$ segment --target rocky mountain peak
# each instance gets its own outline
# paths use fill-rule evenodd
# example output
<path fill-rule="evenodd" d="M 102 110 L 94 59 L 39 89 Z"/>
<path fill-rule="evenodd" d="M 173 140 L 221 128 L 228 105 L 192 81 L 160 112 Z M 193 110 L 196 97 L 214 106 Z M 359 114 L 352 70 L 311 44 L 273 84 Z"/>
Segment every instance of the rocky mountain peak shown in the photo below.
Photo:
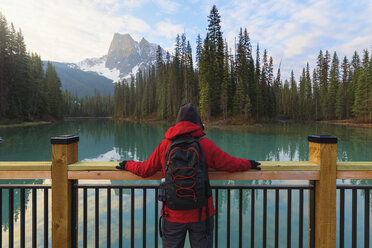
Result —
<path fill-rule="evenodd" d="M 151 44 L 143 37 L 140 42 L 139 45 L 141 47 L 147 46 Z"/>
<path fill-rule="evenodd" d="M 129 34 L 123 34 L 115 33 L 110 45 L 108 53 L 108 56 L 129 56 L 135 48 L 136 42 Z"/>
<path fill-rule="evenodd" d="M 156 59 L 156 54 L 157 44 L 151 43 L 144 38 L 142 38 L 140 42 L 135 41 L 130 34 L 125 34 L 115 33 L 112 40 L 107 54 L 97 59 L 86 59 L 78 64 L 79 68 L 85 71 L 94 71 L 101 75 L 105 76 L 111 79 L 115 82 L 119 80 L 131 78 L 131 75 L 136 76 L 138 69 L 145 70 L 155 63 Z"/>

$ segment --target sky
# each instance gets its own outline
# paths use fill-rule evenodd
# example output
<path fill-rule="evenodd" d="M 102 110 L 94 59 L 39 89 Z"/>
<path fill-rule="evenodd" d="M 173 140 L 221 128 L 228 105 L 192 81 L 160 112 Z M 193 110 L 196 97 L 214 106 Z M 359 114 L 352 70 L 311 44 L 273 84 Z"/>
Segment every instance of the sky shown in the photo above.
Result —
<path fill-rule="evenodd" d="M 264 48 L 273 59 L 275 71 L 281 62 L 282 77 L 288 78 L 292 69 L 297 79 L 308 61 L 313 69 L 320 50 L 328 50 L 332 55 L 335 50 L 340 60 L 345 56 L 351 59 L 353 52 L 362 53 L 363 49 L 372 49 L 372 0 L 305 0 L 301 1 L 289 0 L 184 0 L 180 1 L 166 0 L 0 0 L 0 12 L 23 33 L 28 52 L 38 52 L 43 60 L 75 63 L 87 58 L 100 57 L 107 54 L 114 33 L 129 33 L 137 42 L 143 37 L 152 43 L 158 44 L 173 53 L 176 34 L 185 33 L 195 52 L 196 37 L 199 33 L 204 40 L 206 34 L 210 9 L 215 5 L 219 11 L 223 36 L 228 43 L 230 48 L 234 49 L 235 39 L 238 35 L 240 27 L 248 29 L 254 51 L 258 43 L 262 56 Z"/>

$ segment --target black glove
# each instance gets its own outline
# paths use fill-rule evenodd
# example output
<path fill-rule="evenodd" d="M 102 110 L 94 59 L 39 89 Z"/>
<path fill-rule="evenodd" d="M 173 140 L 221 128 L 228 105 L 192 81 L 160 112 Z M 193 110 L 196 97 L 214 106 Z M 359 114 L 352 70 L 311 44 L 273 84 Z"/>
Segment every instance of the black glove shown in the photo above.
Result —
<path fill-rule="evenodd" d="M 254 160 L 249 160 L 249 161 L 251 164 L 251 169 L 261 170 L 261 168 L 259 166 L 262 164 Z"/>
<path fill-rule="evenodd" d="M 116 166 L 116 168 L 121 170 L 125 170 L 125 164 L 129 161 L 123 161 L 119 163 L 119 166 Z"/>

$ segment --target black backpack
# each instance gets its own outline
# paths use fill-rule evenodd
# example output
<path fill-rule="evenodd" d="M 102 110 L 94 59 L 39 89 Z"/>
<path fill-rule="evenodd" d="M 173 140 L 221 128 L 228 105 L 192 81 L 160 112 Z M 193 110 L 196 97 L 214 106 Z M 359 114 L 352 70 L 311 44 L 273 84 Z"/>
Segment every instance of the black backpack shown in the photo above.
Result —
<path fill-rule="evenodd" d="M 208 199 L 212 194 L 209 182 L 208 173 L 200 143 L 198 139 L 190 137 L 182 137 L 173 140 L 166 153 L 164 170 L 165 176 L 165 188 L 166 196 L 165 203 L 168 208 L 174 210 L 186 210 L 199 208 L 201 212 L 202 207 L 208 204 Z"/>

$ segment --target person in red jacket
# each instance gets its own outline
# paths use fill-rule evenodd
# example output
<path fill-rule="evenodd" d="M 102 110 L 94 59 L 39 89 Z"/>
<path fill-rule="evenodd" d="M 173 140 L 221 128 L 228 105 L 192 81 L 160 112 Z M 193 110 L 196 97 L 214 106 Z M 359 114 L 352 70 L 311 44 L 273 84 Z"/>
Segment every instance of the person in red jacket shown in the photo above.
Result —
<path fill-rule="evenodd" d="M 146 161 L 141 162 L 135 161 L 124 161 L 119 164 L 118 169 L 126 170 L 142 177 L 148 177 L 153 175 L 158 171 L 164 171 L 165 158 L 168 148 L 174 139 L 185 136 L 197 138 L 200 138 L 199 142 L 203 151 L 206 167 L 231 172 L 245 171 L 249 169 L 256 169 L 260 170 L 259 163 L 253 160 L 244 159 L 232 157 L 218 147 L 210 140 L 206 138 L 201 138 L 205 136 L 204 129 L 201 119 L 195 107 L 192 103 L 186 103 L 181 106 L 176 121 L 176 125 L 169 128 L 165 134 L 165 138 Z M 170 209 L 165 205 L 161 215 L 165 217 L 162 222 L 162 237 L 163 247 L 167 248 L 172 247 L 183 247 L 187 231 L 189 231 L 189 238 L 191 247 L 213 247 L 213 241 L 214 211 L 213 196 L 210 196 L 207 205 L 203 207 L 201 219 L 199 216 L 199 209 L 181 210 L 174 210 Z M 209 225 L 210 230 L 207 230 L 207 212 L 209 212 Z M 205 211 L 207 206 L 210 211 Z"/>

